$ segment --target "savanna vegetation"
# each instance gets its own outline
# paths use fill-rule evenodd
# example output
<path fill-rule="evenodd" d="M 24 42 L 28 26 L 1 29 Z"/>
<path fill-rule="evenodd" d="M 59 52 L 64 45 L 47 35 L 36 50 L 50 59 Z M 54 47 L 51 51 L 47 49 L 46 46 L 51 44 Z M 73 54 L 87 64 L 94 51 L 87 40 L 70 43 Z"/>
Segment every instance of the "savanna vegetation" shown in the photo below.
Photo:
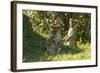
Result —
<path fill-rule="evenodd" d="M 66 12 L 61 12 L 45 11 L 41 11 L 27 10 L 23 10 L 23 41 L 23 62 L 27 62 L 44 61 L 52 61 L 69 60 L 81 60 L 90 59 L 91 57 L 91 14 L 89 13 L 82 13 Z M 60 26 L 62 38 L 63 37 L 68 33 L 69 26 L 70 28 L 69 21 L 70 18 L 74 18 L 78 20 L 79 22 L 79 24 L 77 30 L 77 46 L 78 48 L 74 49 L 76 48 L 71 48 L 67 45 L 64 43 L 68 43 L 63 41 L 64 47 L 62 51 L 58 54 L 46 54 L 45 51 L 46 53 L 46 48 L 45 48 L 47 41 L 48 43 L 48 38 L 50 37 L 50 33 L 51 27 L 55 22 Z"/>

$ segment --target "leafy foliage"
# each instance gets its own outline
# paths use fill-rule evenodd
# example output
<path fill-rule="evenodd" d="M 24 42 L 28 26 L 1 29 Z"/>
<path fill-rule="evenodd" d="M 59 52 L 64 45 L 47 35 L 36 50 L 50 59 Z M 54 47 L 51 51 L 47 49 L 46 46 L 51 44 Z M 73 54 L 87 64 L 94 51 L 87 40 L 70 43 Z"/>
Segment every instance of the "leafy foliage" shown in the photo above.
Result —
<path fill-rule="evenodd" d="M 57 24 L 55 25 L 60 25 L 63 37 L 64 36 L 67 34 L 69 27 L 69 19 L 72 18 L 78 19 L 79 23 L 78 28 L 77 28 L 78 30 L 78 34 L 77 32 L 78 38 L 77 36 L 78 40 L 82 40 L 82 42 L 86 42 L 88 41 L 90 42 L 91 37 L 90 39 L 91 31 L 90 33 L 91 27 L 91 14 L 87 13 L 76 13 L 72 12 L 74 13 L 68 12 L 60 12 L 46 11 L 37 11 L 27 10 L 23 10 L 23 13 L 29 17 L 32 24 L 32 26 L 33 30 L 34 30 L 38 31 L 47 35 L 48 34 L 49 34 L 52 24 L 53 26 L 55 22 Z"/>

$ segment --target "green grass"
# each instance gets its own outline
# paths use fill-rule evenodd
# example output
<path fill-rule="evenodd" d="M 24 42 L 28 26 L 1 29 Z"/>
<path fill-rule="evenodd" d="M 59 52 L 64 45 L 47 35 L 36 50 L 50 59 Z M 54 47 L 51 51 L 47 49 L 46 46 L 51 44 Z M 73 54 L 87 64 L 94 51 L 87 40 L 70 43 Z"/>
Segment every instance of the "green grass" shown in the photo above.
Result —
<path fill-rule="evenodd" d="M 28 39 L 24 41 L 25 44 L 24 45 L 23 60 L 23 62 L 32 62 L 47 61 L 59 61 L 68 60 L 66 61 L 71 60 L 82 60 L 91 59 L 91 52 L 90 43 L 86 42 L 88 43 L 83 44 L 83 43 L 78 41 L 77 44 L 77 48 L 70 48 L 69 46 L 65 45 L 60 52 L 61 53 L 55 54 L 47 54 L 46 51 L 45 47 L 46 43 L 45 42 L 47 41 L 46 38 L 45 38 L 38 33 L 36 32 L 34 32 L 30 35 L 33 37 L 29 38 L 26 38 Z"/>
<path fill-rule="evenodd" d="M 53 55 L 48 55 L 48 54 L 41 57 L 41 61 L 57 61 L 70 60 L 83 60 L 90 59 L 90 44 L 89 43 L 83 44 L 79 44 L 78 42 L 78 48 L 73 48 L 75 49 L 71 48 L 70 48 L 67 46 L 66 45 L 64 49 L 62 49 L 61 53 Z"/>

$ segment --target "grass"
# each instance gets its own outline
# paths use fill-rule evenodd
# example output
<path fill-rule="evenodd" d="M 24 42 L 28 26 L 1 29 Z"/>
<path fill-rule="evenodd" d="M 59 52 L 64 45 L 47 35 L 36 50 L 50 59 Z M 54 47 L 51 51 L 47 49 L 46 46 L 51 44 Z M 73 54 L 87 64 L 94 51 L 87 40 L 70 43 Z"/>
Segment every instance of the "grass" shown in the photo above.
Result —
<path fill-rule="evenodd" d="M 38 33 L 36 32 L 34 32 L 30 35 L 33 37 L 29 38 L 27 38 L 29 39 L 23 42 L 25 43 L 26 41 L 26 44 L 24 44 L 23 60 L 23 62 L 32 62 L 47 61 L 60 61 L 67 60 L 65 61 L 72 60 L 84 60 L 91 59 L 91 52 L 90 43 L 86 42 L 88 43 L 83 44 L 82 42 L 78 41 L 77 44 L 77 48 L 70 48 L 69 46 L 65 45 L 64 48 L 63 47 L 59 54 L 46 54 L 46 48 L 45 47 L 46 43 L 45 42 L 47 41 L 46 38 L 45 38 Z"/>
<path fill-rule="evenodd" d="M 80 47 L 74 49 L 70 48 L 67 46 L 66 45 L 64 49 L 62 49 L 61 53 L 53 55 L 48 55 L 48 54 L 41 57 L 41 61 L 57 61 L 70 60 L 83 60 L 90 59 L 90 44 L 89 43 L 83 44 L 79 44 L 78 42 L 78 46 Z"/>

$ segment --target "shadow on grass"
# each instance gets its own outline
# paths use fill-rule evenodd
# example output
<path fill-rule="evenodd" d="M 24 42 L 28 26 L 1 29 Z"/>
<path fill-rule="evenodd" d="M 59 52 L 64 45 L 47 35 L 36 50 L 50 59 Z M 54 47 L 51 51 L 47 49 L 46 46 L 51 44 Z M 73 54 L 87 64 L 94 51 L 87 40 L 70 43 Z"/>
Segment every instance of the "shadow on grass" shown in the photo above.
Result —
<path fill-rule="evenodd" d="M 47 40 L 35 32 L 32 33 L 30 38 L 24 38 L 23 42 L 24 40 L 23 44 L 24 42 L 23 47 L 23 57 L 24 61 L 40 61 L 40 57 L 44 55 L 43 54 L 45 50 L 45 41 Z"/>
<path fill-rule="evenodd" d="M 23 14 L 23 62 L 25 62 L 30 61 L 28 62 L 35 61 L 40 61 L 40 57 L 42 56 L 45 49 L 44 50 L 46 39 L 39 34 L 34 31 L 33 31 L 32 27 L 32 23 L 29 21 L 29 17 L 27 15 Z"/>

